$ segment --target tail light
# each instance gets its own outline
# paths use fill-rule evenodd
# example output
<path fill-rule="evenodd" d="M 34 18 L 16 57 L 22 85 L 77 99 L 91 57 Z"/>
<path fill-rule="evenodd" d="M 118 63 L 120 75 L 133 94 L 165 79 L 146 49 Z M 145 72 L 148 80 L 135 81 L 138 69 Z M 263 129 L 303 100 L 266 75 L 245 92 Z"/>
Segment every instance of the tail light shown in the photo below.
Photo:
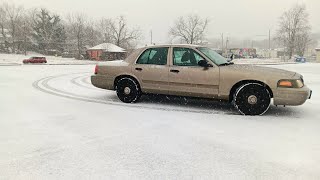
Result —
<path fill-rule="evenodd" d="M 94 74 L 98 74 L 98 65 L 95 66 Z"/>

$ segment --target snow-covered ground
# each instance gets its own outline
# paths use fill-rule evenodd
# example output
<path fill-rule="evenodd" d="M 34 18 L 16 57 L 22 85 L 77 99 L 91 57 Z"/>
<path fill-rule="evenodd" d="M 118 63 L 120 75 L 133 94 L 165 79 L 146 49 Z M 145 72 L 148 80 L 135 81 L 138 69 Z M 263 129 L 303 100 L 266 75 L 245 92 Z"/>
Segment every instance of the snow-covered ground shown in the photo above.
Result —
<path fill-rule="evenodd" d="M 21 65 L 23 60 L 35 56 L 42 56 L 46 57 L 47 61 L 47 65 L 66 65 L 73 64 L 77 65 L 90 64 L 96 64 L 96 62 L 95 61 L 83 60 L 77 60 L 73 58 L 66 58 L 51 56 L 46 56 L 33 52 L 28 52 L 28 54 L 27 55 L 21 54 L 0 54 L 0 66 L 9 65 Z"/>
<path fill-rule="evenodd" d="M 270 66 L 296 71 L 303 74 L 306 83 L 313 91 L 313 97 L 302 106 L 294 107 L 273 107 L 263 116 L 249 117 L 238 115 L 229 104 L 220 102 L 180 98 L 150 97 L 143 97 L 140 103 L 127 105 L 119 102 L 114 92 L 97 89 L 90 85 L 89 77 L 95 65 L 59 66 L 36 65 L 18 66 L 0 66 L 0 179 L 229 179 L 302 179 L 320 179 L 320 117 L 318 113 L 320 104 L 320 64 L 305 63 Z"/>
<path fill-rule="evenodd" d="M 73 58 L 66 58 L 51 56 L 46 56 L 32 52 L 29 52 L 28 55 L 4 54 L 0 54 L 0 66 L 9 65 L 19 65 L 23 64 L 22 61 L 29 58 L 33 56 L 42 56 L 46 57 L 47 61 L 47 65 L 79 65 L 92 64 L 96 64 L 97 62 L 96 61 L 84 60 L 77 60 Z M 239 64 L 255 64 L 262 65 L 289 64 L 293 64 L 296 63 L 291 60 L 285 61 L 284 61 L 280 59 L 258 59 L 254 58 L 252 59 L 237 59 L 233 60 L 234 63 Z"/>
<path fill-rule="evenodd" d="M 269 65 L 286 64 L 293 64 L 297 63 L 292 60 L 283 60 L 278 58 L 272 59 L 263 59 L 253 58 L 251 59 L 235 59 L 231 62 L 233 62 L 237 64 L 252 64 L 265 65 Z"/>

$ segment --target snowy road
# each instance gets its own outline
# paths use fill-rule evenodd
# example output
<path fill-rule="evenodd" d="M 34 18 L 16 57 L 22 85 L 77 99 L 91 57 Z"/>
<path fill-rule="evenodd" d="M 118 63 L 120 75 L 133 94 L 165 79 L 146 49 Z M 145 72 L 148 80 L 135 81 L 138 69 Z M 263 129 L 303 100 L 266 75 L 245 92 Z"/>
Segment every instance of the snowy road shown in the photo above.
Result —
<path fill-rule="evenodd" d="M 93 65 L 49 66 L 44 65 L 14 66 L 0 66 L 0 179 L 238 179 L 320 179 L 320 117 L 318 113 L 320 104 L 320 72 L 320 64 L 294 64 L 290 65 L 279 65 L 274 67 L 294 70 L 304 75 L 306 83 L 314 91 L 312 99 L 302 106 L 296 107 L 273 107 L 262 117 L 241 117 L 228 103 L 194 99 L 157 97 L 144 97 L 138 104 L 122 104 L 117 98 L 115 93 L 94 88 L 90 83 L 89 77 L 94 67 Z"/>

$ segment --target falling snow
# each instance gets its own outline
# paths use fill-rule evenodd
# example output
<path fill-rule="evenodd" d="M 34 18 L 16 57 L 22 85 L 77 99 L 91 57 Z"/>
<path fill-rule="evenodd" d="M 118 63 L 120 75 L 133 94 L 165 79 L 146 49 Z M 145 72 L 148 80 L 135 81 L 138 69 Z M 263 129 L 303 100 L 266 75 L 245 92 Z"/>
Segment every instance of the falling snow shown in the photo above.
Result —
<path fill-rule="evenodd" d="M 91 86 L 89 76 L 93 73 L 94 65 L 62 65 L 58 66 L 38 65 L 24 65 L 0 66 L 0 179 L 238 179 L 320 179 L 320 130 L 320 117 L 318 113 L 320 104 L 320 64 L 307 63 L 303 64 L 272 65 L 275 67 L 298 72 L 303 75 L 306 83 L 313 91 L 312 99 L 307 101 L 304 105 L 296 107 L 273 107 L 263 116 L 248 117 L 239 115 L 228 103 L 208 100 L 201 100 L 186 98 L 158 96 L 144 96 L 138 104 L 123 104 L 117 98 L 115 92 L 97 89 Z"/>

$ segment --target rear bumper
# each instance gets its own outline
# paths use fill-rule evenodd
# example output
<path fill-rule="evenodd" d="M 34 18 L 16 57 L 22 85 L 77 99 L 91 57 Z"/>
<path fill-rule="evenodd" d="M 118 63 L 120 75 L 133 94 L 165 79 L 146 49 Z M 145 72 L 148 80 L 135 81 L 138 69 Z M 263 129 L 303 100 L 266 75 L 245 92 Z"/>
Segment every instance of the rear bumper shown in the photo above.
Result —
<path fill-rule="evenodd" d="M 91 83 L 96 87 L 103 89 L 114 90 L 114 82 L 112 78 L 109 78 L 105 76 L 101 75 L 92 75 L 91 78 Z"/>
<path fill-rule="evenodd" d="M 311 99 L 311 97 L 312 91 L 306 86 L 305 86 L 301 88 L 278 88 L 273 92 L 274 96 L 274 105 L 283 105 L 296 106 L 304 104 L 307 101 L 305 100 Z"/>

